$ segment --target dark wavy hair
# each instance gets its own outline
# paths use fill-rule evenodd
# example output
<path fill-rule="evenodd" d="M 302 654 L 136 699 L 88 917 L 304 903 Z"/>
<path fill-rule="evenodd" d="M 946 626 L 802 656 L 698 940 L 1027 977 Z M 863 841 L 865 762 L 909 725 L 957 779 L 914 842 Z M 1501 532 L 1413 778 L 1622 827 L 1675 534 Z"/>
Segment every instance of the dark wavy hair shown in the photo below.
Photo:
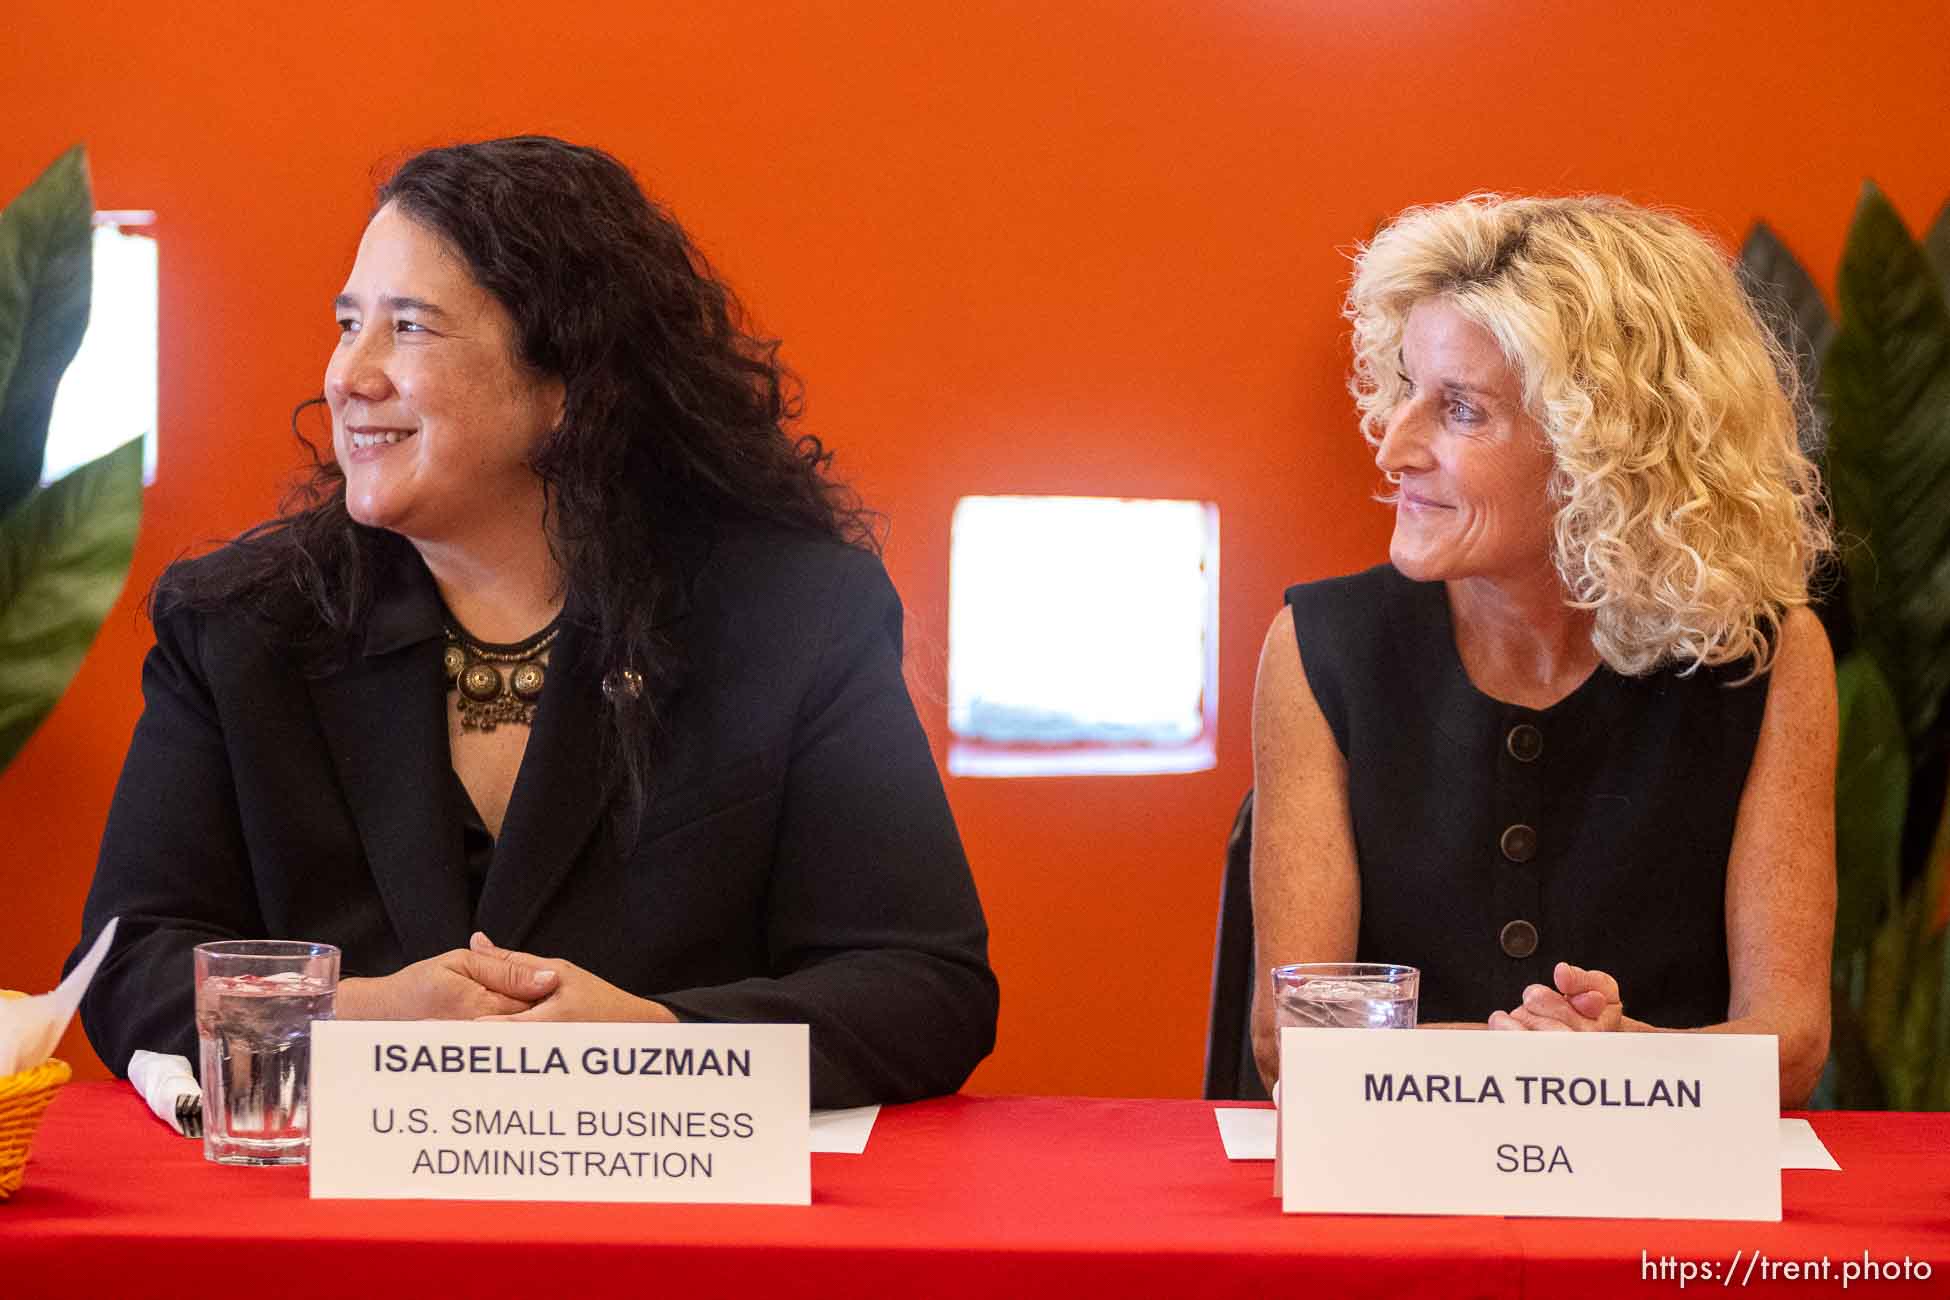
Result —
<path fill-rule="evenodd" d="M 660 625 L 680 606 L 702 542 L 727 520 L 753 521 L 876 550 L 875 519 L 829 471 L 831 454 L 816 437 L 788 432 L 801 411 L 798 383 L 778 359 L 778 342 L 750 331 L 743 307 L 672 216 L 646 196 L 626 167 L 601 150 L 546 137 L 524 136 L 426 150 L 408 159 L 377 190 L 375 212 L 388 204 L 445 240 L 514 320 L 518 362 L 563 381 L 563 421 L 541 441 L 531 465 L 547 486 L 547 536 L 566 579 L 570 617 L 587 630 L 596 670 L 610 681 L 625 668 L 641 674 L 645 690 L 611 694 L 611 745 L 638 806 L 658 731 L 655 688 L 676 666 Z M 151 609 L 248 607 L 272 623 L 320 669 L 346 654 L 371 605 L 375 586 L 405 541 L 349 518 L 342 472 L 300 429 L 300 415 L 324 401 L 314 396 L 294 411 L 293 430 L 312 458 L 309 476 L 283 503 L 280 516 L 238 537 L 223 564 L 175 566 L 158 581 Z"/>

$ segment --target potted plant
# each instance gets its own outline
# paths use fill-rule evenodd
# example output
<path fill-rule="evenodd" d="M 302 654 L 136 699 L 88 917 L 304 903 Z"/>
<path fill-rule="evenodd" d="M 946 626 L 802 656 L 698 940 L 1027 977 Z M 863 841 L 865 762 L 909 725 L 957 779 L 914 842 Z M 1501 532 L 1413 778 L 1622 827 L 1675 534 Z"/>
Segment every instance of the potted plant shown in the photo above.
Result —
<path fill-rule="evenodd" d="M 1840 744 L 1836 800 L 1838 899 L 1833 975 L 1833 1034 L 1830 1062 L 1815 1103 L 1849 1108 L 1950 1109 L 1950 947 L 1945 924 L 1950 905 L 1950 654 L 1950 300 L 1950 205 L 1922 241 L 1916 238 L 1874 183 L 1864 184 L 1837 277 L 1839 312 L 1831 314 L 1811 276 L 1765 224 L 1756 226 L 1742 250 L 1742 275 L 1796 361 L 1812 407 L 1806 443 L 1824 468 L 1841 552 L 1820 606 L 1838 657 Z"/>
<path fill-rule="evenodd" d="M 142 449 L 139 438 L 43 487 L 40 481 L 54 394 L 87 326 L 91 290 L 92 204 L 85 153 L 78 145 L 55 162 L 0 215 L 0 767 L 11 761 L 63 694 L 127 579 L 140 518 Z"/>

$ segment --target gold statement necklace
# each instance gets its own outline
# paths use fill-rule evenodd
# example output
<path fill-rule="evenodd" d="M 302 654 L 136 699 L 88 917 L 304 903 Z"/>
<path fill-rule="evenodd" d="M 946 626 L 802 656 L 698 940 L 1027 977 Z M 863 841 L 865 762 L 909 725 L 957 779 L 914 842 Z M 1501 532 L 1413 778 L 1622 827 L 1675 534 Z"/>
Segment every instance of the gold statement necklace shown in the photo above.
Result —
<path fill-rule="evenodd" d="M 462 731 L 492 732 L 500 724 L 531 726 L 545 682 L 547 655 L 560 630 L 560 615 L 543 629 L 521 641 L 507 645 L 481 641 L 465 631 L 451 617 L 446 625 L 443 667 L 449 692 L 455 693 Z"/>

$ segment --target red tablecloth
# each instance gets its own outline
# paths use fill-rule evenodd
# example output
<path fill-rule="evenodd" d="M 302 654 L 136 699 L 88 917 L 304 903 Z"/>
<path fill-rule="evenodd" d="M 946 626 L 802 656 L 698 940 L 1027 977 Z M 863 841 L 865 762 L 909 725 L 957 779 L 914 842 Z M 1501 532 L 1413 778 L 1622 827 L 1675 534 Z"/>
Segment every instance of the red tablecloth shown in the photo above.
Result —
<path fill-rule="evenodd" d="M 152 1118 L 125 1084 L 72 1084 L 49 1110 L 23 1189 L 0 1207 L 0 1296 L 177 1295 L 294 1297 L 316 1295 L 483 1296 L 813 1294 L 937 1297 L 1041 1294 L 1638 1296 L 1680 1291 L 1676 1261 L 1743 1269 L 1753 1260 L 1830 1260 L 1828 1282 L 1773 1280 L 1802 1295 L 1839 1291 L 1843 1261 L 1928 1262 L 1930 1279 L 1875 1283 L 1871 1294 L 1950 1295 L 1950 1115 L 1817 1114 L 1810 1117 L 1844 1172 L 1786 1171 L 1782 1224 L 1281 1215 L 1272 1193 L 1270 1164 L 1226 1161 L 1209 1102 L 958 1097 L 883 1110 L 865 1156 L 814 1156 L 811 1208 L 309 1201 L 305 1170 L 218 1168 Z M 1743 1287 L 1762 1286 L 1769 1263 Z"/>

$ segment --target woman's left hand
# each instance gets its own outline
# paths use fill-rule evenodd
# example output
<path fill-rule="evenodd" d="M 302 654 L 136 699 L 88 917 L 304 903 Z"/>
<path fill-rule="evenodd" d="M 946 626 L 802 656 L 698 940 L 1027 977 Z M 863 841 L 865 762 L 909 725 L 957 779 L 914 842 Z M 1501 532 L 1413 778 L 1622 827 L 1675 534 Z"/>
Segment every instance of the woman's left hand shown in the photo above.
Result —
<path fill-rule="evenodd" d="M 1569 1031 L 1616 1031 L 1626 1028 L 1618 986 L 1614 978 L 1602 971 L 1581 968 L 1561 961 L 1553 969 L 1554 988 L 1534 983 L 1525 989 L 1521 1005 L 1509 1012 L 1497 1011 L 1488 1018 L 1489 1028 L 1504 1030 Z"/>
<path fill-rule="evenodd" d="M 497 963 L 489 989 L 534 1002 L 528 1009 L 516 1013 L 478 1017 L 490 1021 L 633 1022 L 676 1023 L 677 1017 L 661 1004 L 633 995 L 568 961 L 504 949 L 492 943 L 485 934 L 477 931 L 470 938 L 470 950 Z"/>

